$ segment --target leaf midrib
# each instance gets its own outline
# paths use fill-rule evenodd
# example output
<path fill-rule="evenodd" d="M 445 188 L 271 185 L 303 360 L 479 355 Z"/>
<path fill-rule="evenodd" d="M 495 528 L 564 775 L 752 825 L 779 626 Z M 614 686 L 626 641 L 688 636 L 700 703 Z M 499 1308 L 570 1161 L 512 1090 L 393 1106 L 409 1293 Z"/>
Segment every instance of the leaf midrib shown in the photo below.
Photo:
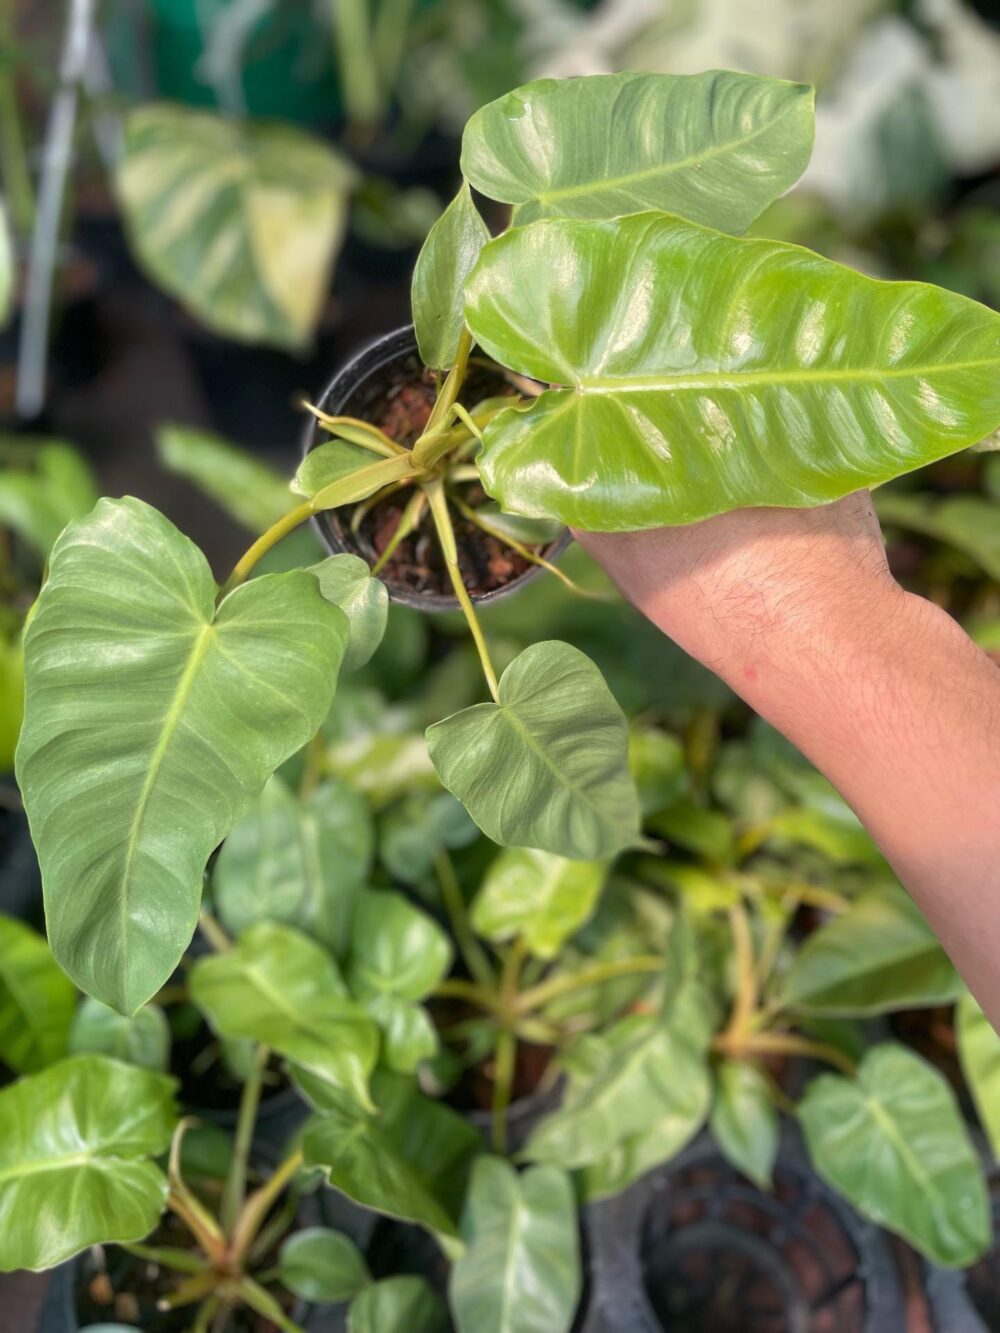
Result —
<path fill-rule="evenodd" d="M 1000 356 L 961 362 L 940 363 L 884 368 L 866 368 L 808 369 L 796 368 L 762 371 L 714 371 L 697 374 L 674 374 L 603 376 L 580 376 L 572 388 L 580 395 L 644 392 L 675 392 L 687 390 L 727 388 L 741 389 L 761 385 L 793 383 L 859 381 L 879 383 L 884 380 L 922 377 L 990 367 L 1000 369 Z"/>

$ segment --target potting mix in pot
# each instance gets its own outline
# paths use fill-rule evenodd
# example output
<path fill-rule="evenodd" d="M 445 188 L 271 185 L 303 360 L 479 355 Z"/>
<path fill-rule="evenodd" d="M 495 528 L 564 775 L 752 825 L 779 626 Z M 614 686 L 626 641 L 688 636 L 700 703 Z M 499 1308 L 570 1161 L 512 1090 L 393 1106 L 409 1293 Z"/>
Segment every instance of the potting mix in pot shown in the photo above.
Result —
<path fill-rule="evenodd" d="M 628 74 L 533 82 L 480 109 L 464 128 L 461 189 L 428 234 L 412 280 L 413 321 L 348 364 L 317 403 L 286 513 L 252 544 L 219 588 L 202 553 L 158 511 L 135 498 L 103 499 L 59 535 L 24 638 L 25 706 L 16 773 L 41 868 L 48 941 L 14 916 L 0 920 L 0 1056 L 18 1078 L 0 1091 L 0 1269 L 58 1269 L 50 1327 L 116 1324 L 159 1332 L 347 1328 L 354 1333 L 557 1333 L 571 1329 L 724 1328 L 722 1309 L 739 1308 L 751 1328 L 888 1328 L 893 1299 L 873 1276 L 892 1232 L 942 1270 L 972 1266 L 993 1243 L 985 1175 L 955 1091 L 938 1068 L 892 1037 L 884 1014 L 958 1002 L 959 1057 L 987 1136 L 1000 1147 L 1000 1043 L 878 851 L 835 791 L 764 725 L 737 739 L 694 721 L 682 742 L 654 719 L 629 723 L 594 661 L 556 636 L 539 569 L 611 616 L 589 574 L 557 565 L 571 528 L 621 532 L 691 522 L 744 505 L 820 505 L 977 444 L 1000 424 L 1000 314 L 936 286 L 875 281 L 794 245 L 738 235 L 800 176 L 812 150 L 813 100 L 808 86 L 714 71 L 692 77 Z M 392 637 L 389 596 L 419 609 L 461 612 L 479 672 L 457 656 L 409 692 L 405 643 Z M 273 547 L 310 519 L 334 554 L 275 573 Z M 746 1297 L 726 1301 L 690 1265 L 684 1226 Z M 392 700 L 355 676 L 376 654 L 396 673 Z M 510 208 L 507 229 L 491 239 L 472 192 Z M 535 641 L 523 646 L 500 614 L 521 603 Z M 730 1253 L 718 1229 L 741 1221 L 750 1240 Z M 711 1160 L 682 1154 L 707 1125 Z M 739 1207 L 718 1202 L 737 1178 Z"/>

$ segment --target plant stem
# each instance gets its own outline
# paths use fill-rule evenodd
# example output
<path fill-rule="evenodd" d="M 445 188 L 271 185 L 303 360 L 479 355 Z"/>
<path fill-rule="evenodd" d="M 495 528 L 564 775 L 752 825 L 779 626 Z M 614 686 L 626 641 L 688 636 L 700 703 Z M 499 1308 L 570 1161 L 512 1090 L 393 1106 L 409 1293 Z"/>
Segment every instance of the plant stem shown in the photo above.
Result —
<path fill-rule="evenodd" d="M 175 1247 L 160 1247 L 128 1242 L 122 1243 L 121 1248 L 138 1258 L 175 1271 L 191 1274 L 200 1273 L 206 1271 L 207 1263 L 203 1258 L 186 1250 Z"/>
<path fill-rule="evenodd" d="M 829 1044 L 802 1037 L 796 1034 L 767 1032 L 745 1035 L 735 1040 L 729 1033 L 722 1034 L 713 1040 L 712 1048 L 735 1058 L 771 1054 L 797 1055 L 821 1060 L 838 1068 L 851 1077 L 856 1073 L 856 1065 L 847 1055 Z"/>
<path fill-rule="evenodd" d="M 425 490 L 418 489 L 414 493 L 403 510 L 394 533 L 371 570 L 373 576 L 378 575 L 391 558 L 402 541 L 412 533 L 419 524 L 424 509 L 427 503 Z"/>
<path fill-rule="evenodd" d="M 194 1322 L 191 1327 L 191 1333 L 209 1333 L 212 1320 L 220 1306 L 221 1302 L 219 1298 L 213 1295 L 203 1302 L 198 1311 Z"/>
<path fill-rule="evenodd" d="M 394 440 L 376 426 L 361 419 L 349 416 L 330 416 L 307 400 L 302 400 L 301 405 L 314 416 L 330 432 L 336 434 L 341 426 L 352 428 L 352 431 L 365 437 L 361 440 L 351 437 L 348 442 L 357 444 L 384 457 L 394 457 L 407 452 L 405 447 Z M 340 438 L 348 439 L 347 435 Z"/>
<path fill-rule="evenodd" d="M 442 897 L 459 950 L 471 976 L 478 982 L 480 987 L 492 992 L 496 984 L 495 974 L 487 956 L 475 935 L 469 922 L 464 896 L 450 856 L 444 847 L 439 847 L 434 855 L 434 864 Z"/>
<path fill-rule="evenodd" d="M 454 591 L 464 615 L 477 650 L 485 677 L 494 702 L 499 703 L 499 683 L 482 630 L 470 597 L 464 585 L 459 568 L 454 530 L 448 512 L 443 484 L 440 479 L 435 479 L 425 487 L 444 559 Z"/>
<path fill-rule="evenodd" d="M 753 945 L 748 916 L 744 907 L 740 902 L 729 909 L 730 930 L 732 934 L 736 967 L 736 991 L 731 1015 L 727 1028 L 727 1035 L 737 1042 L 747 1030 L 756 1005 L 757 989 Z"/>
<path fill-rule="evenodd" d="M 281 1238 L 288 1231 L 295 1219 L 298 1203 L 296 1198 L 290 1197 L 279 1211 L 263 1225 L 248 1252 L 247 1266 L 252 1268 L 256 1263 L 265 1258 Z M 258 1280 L 264 1280 L 259 1273 Z"/>
<path fill-rule="evenodd" d="M 250 1277 L 244 1277 L 238 1284 L 237 1291 L 244 1303 L 263 1317 L 270 1320 L 285 1333 L 304 1333 L 303 1329 L 286 1316 L 283 1310 L 275 1298 Z"/>
<path fill-rule="evenodd" d="M 507 1141 L 506 1126 L 506 1113 L 511 1099 L 516 1061 L 517 1040 L 513 1030 L 501 1029 L 497 1035 L 494 1063 L 494 1078 L 492 1102 L 492 1139 L 494 1150 L 499 1154 L 505 1154 Z"/>
<path fill-rule="evenodd" d="M 479 985 L 459 978 L 449 978 L 439 983 L 434 989 L 434 996 L 447 998 L 452 997 L 466 1000 L 493 1015 L 499 1015 L 501 1008 L 500 996 L 492 986 Z"/>
<path fill-rule="evenodd" d="M 660 973 L 665 965 L 662 957 L 651 955 L 640 955 L 632 958 L 611 961 L 593 966 L 578 973 L 559 976 L 542 982 L 520 994 L 517 1004 L 518 1012 L 522 1014 L 536 1011 L 548 1003 L 567 994 L 625 976 Z"/>
<path fill-rule="evenodd" d="M 0 4 L 0 48 L 4 53 L 0 58 L 0 175 L 10 206 L 11 219 L 15 233 L 19 236 L 30 235 L 35 215 L 35 200 L 18 103 L 14 66 L 15 26 L 13 7 L 13 0 L 3 0 Z"/>
<path fill-rule="evenodd" d="M 282 538 L 312 516 L 314 512 L 311 499 L 292 509 L 255 541 L 237 563 L 219 594 L 219 601 L 234 588 L 245 581 L 256 565 Z"/>
<path fill-rule="evenodd" d="M 462 515 L 479 528 L 502 542 L 528 562 L 536 565 L 557 577 L 568 589 L 578 595 L 596 600 L 607 601 L 615 600 L 612 595 L 594 591 L 584 588 L 553 563 L 524 544 L 504 533 L 484 518 L 472 507 L 464 503 L 460 498 L 453 496 L 452 502 Z"/>
<path fill-rule="evenodd" d="M 232 947 L 232 943 L 228 936 L 214 916 L 204 906 L 199 913 L 199 927 L 212 948 L 217 952 L 226 952 Z"/>
<path fill-rule="evenodd" d="M 166 1295 L 157 1300 L 157 1310 L 164 1312 L 198 1302 L 211 1294 L 218 1281 L 217 1274 L 208 1268 L 201 1272 L 185 1279 Z"/>
<path fill-rule="evenodd" d="M 170 1146 L 167 1171 L 169 1188 L 167 1205 L 184 1222 L 212 1264 L 217 1267 L 224 1265 L 227 1255 L 226 1240 L 215 1219 L 189 1189 L 183 1179 L 180 1163 L 182 1142 L 187 1129 L 194 1122 L 192 1118 L 186 1117 L 180 1121 L 175 1129 Z"/>
<path fill-rule="evenodd" d="M 273 1203 L 303 1162 L 302 1150 L 296 1150 L 282 1162 L 270 1178 L 256 1191 L 247 1198 L 235 1227 L 231 1249 L 235 1262 L 242 1262 L 254 1241 Z"/>
<path fill-rule="evenodd" d="M 256 1048 L 251 1069 L 242 1089 L 238 1115 L 233 1154 L 223 1193 L 220 1212 L 220 1220 L 227 1235 L 232 1236 L 234 1227 L 245 1196 L 247 1164 L 258 1112 L 264 1074 L 271 1050 L 263 1043 Z"/>

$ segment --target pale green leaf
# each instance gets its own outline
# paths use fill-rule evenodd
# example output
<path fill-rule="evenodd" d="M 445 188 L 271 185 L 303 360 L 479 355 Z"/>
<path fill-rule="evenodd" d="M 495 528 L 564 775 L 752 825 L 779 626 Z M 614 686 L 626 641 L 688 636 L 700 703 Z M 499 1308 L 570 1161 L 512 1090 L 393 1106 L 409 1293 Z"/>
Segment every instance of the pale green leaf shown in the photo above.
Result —
<path fill-rule="evenodd" d="M 0 630 L 0 773 L 8 773 L 12 768 L 23 715 L 24 673 L 23 647 L 20 634 L 17 630 L 9 641 Z"/>
<path fill-rule="evenodd" d="M 310 498 L 328 486 L 361 469 L 378 461 L 378 456 L 361 446 L 339 439 L 326 440 L 310 450 L 298 468 L 291 483 L 291 490 L 297 495 Z"/>
<path fill-rule="evenodd" d="M 56 544 L 26 640 L 26 707 L 16 768 L 42 870 L 50 943 L 57 960 L 84 991 L 128 1014 L 153 995 L 173 971 L 195 928 L 207 858 L 262 788 L 269 775 L 316 732 L 330 705 L 347 634 L 346 617 L 322 597 L 314 576 L 302 570 L 260 577 L 230 593 L 216 611 L 214 580 L 202 553 L 160 514 L 137 499 L 102 500 L 88 517 L 70 526 Z"/>
<path fill-rule="evenodd" d="M 164 425 L 157 430 L 156 444 L 159 461 L 168 470 L 190 481 L 235 519 L 253 532 L 261 532 L 270 527 L 292 508 L 294 502 L 285 478 L 245 450 L 210 432 L 177 425 Z"/>
<path fill-rule="evenodd" d="M 634 726 L 630 729 L 628 755 L 630 769 L 638 791 L 643 817 L 653 814 L 676 802 L 685 793 L 687 778 L 683 746 L 676 737 L 666 732 L 647 727 Z"/>
<path fill-rule="evenodd" d="M 564 80 L 542 79 L 518 88 L 480 109 L 468 122 L 463 137 L 462 170 L 474 186 L 492 199 L 515 204 L 515 226 L 553 215 L 599 219 L 656 208 L 730 231 L 740 232 L 797 179 L 808 163 L 813 141 L 813 92 L 805 85 L 727 71 L 713 71 L 692 76 L 622 73 Z"/>
<path fill-rule="evenodd" d="M 449 1322 L 443 1302 L 422 1277 L 402 1274 L 371 1284 L 353 1301 L 348 1314 L 348 1333 L 447 1333 Z"/>
<path fill-rule="evenodd" d="M 129 1064 L 159 1072 L 167 1072 L 170 1050 L 170 1028 L 163 1010 L 154 1005 L 145 1005 L 129 1018 L 90 997 L 85 998 L 75 1016 L 70 1036 L 70 1048 L 74 1054 L 94 1054 L 105 1055 Z"/>
<path fill-rule="evenodd" d="M 646 213 L 607 221 L 552 220 L 513 230 L 486 245 L 467 286 L 467 321 L 478 343 L 505 367 L 560 387 L 542 393 L 527 411 L 503 411 L 486 426 L 479 466 L 487 491 L 507 509 L 597 530 L 624 530 L 692 522 L 739 506 L 813 506 L 883 482 L 968 446 L 1000 422 L 1000 315 L 961 296 L 921 284 L 878 282 L 794 246 L 756 239 L 736 239 L 663 214 Z"/>
<path fill-rule="evenodd" d="M 306 1301 L 323 1303 L 334 1303 L 351 1300 L 372 1281 L 363 1257 L 349 1236 L 325 1227 L 310 1227 L 293 1233 L 282 1245 L 278 1264 L 281 1280 L 288 1289 Z"/>
<path fill-rule="evenodd" d="M 387 626 L 389 598 L 386 585 L 372 575 L 365 561 L 350 553 L 330 557 L 310 569 L 318 579 L 323 596 L 343 610 L 348 619 L 350 630 L 344 664 L 344 671 L 356 671 L 368 662 L 382 640 Z"/>
<path fill-rule="evenodd" d="M 66 1054 L 76 1001 L 76 989 L 56 963 L 44 938 L 23 922 L 0 915 L 0 1059 L 16 1073 L 30 1073 L 51 1064 Z"/>
<path fill-rule="evenodd" d="M 464 323 L 464 283 L 489 237 L 489 231 L 474 204 L 467 182 L 463 181 L 458 193 L 431 228 L 416 261 L 412 281 L 411 298 L 416 338 L 423 364 L 434 369 L 446 369 L 454 364 Z"/>
<path fill-rule="evenodd" d="M 213 897 L 221 922 L 236 936 L 258 921 L 271 920 L 293 925 L 323 941 L 339 959 L 346 957 L 352 934 L 354 913 L 359 890 L 371 867 L 374 839 L 372 819 L 366 800 L 342 780 L 326 780 L 300 800 L 277 775 L 268 782 L 255 805 L 233 829 L 216 859 L 212 881 Z"/>
<path fill-rule="evenodd" d="M 536 1166 L 519 1175 L 504 1159 L 483 1157 L 474 1166 L 460 1231 L 466 1248 L 453 1267 L 448 1291 L 459 1333 L 565 1333 L 570 1328 L 582 1290 L 576 1203 L 568 1176 L 553 1166 Z"/>
<path fill-rule="evenodd" d="M 98 1056 L 76 1056 L 0 1090 L 0 1270 L 50 1268 L 95 1243 L 140 1241 L 156 1226 L 167 1198 L 167 1180 L 151 1159 L 167 1150 L 176 1118 L 172 1079 Z"/>
<path fill-rule="evenodd" d="M 288 926 L 264 922 L 251 927 L 229 951 L 197 961 L 188 976 L 191 996 L 221 1038 L 244 1038 L 266 1044 L 280 1054 L 353 1096 L 362 1105 L 371 1106 L 367 1083 L 376 1062 L 378 1047 L 377 1030 L 362 1008 L 352 1000 L 332 958 L 320 945 Z"/>
<path fill-rule="evenodd" d="M 901 887 L 897 886 L 864 893 L 843 913 L 809 936 L 782 980 L 778 996 L 784 1006 L 804 1013 L 867 1016 L 907 1008 L 945 1004 L 959 996 L 962 982 L 915 903 Z"/>
<path fill-rule="evenodd" d="M 444 785 L 459 799 L 482 830 L 499 845 L 530 846 L 580 860 L 609 859 L 638 837 L 638 799 L 627 767 L 627 730 L 624 717 L 595 665 L 581 652 L 565 643 L 550 641 L 533 644 L 508 665 L 499 682 L 499 703 L 478 704 L 431 726 L 426 733 L 431 759 Z"/>
<path fill-rule="evenodd" d="M 876 496 L 876 508 L 882 524 L 915 532 L 952 547 L 970 557 L 991 579 L 1000 580 L 1000 504 L 997 500 L 974 495 L 937 496 L 887 493 Z"/>
<path fill-rule="evenodd" d="M 349 193 L 357 179 L 353 167 L 322 142 L 286 124 L 235 118 L 160 102 L 139 107 L 126 115 L 124 152 L 116 170 L 116 187 L 135 254 L 152 278 L 216 332 L 243 340 L 299 349 L 309 341 L 326 297 L 331 264 L 343 238 Z"/>
<path fill-rule="evenodd" d="M 756 1067 L 743 1061 L 723 1060 L 716 1070 L 715 1096 L 710 1117 L 710 1126 L 715 1140 L 723 1154 L 735 1167 L 761 1188 L 770 1190 L 773 1166 L 779 1143 L 779 1124 L 771 1087 L 766 1076 Z"/>
<path fill-rule="evenodd" d="M 592 916 L 607 876 L 608 867 L 605 862 L 576 861 L 528 848 L 511 847 L 502 852 L 489 866 L 472 908 L 471 921 L 478 934 L 498 943 L 519 935 L 533 955 L 549 960 L 557 955 L 563 944 Z"/>
<path fill-rule="evenodd" d="M 434 791 L 416 790 L 384 811 L 379 821 L 378 844 L 379 858 L 391 878 L 406 884 L 421 885 L 433 871 L 435 859 L 442 849 L 462 848 L 479 837 L 479 831 L 461 804 L 449 793 L 438 789 Z"/>
<path fill-rule="evenodd" d="M 960 998 L 956 1013 L 956 1034 L 961 1065 L 981 1123 L 995 1159 L 1000 1160 L 1000 1037 L 970 994 L 966 993 Z"/>
<path fill-rule="evenodd" d="M 733 828 L 728 818 L 718 810 L 702 806 L 687 797 L 682 797 L 647 821 L 650 829 L 668 841 L 711 861 L 725 864 L 732 860 L 735 842 Z"/>
<path fill-rule="evenodd" d="M 856 1080 L 829 1073 L 812 1080 L 798 1110 L 811 1159 L 819 1174 L 876 1224 L 896 1231 L 934 1262 L 946 1267 L 965 1267 L 977 1260 L 991 1243 L 991 1222 L 982 1170 L 951 1089 L 941 1074 L 906 1048 L 889 1042 L 871 1049 L 861 1063 Z"/>
<path fill-rule="evenodd" d="M 0 526 L 8 528 L 42 557 L 47 557 L 61 531 L 71 520 L 81 517 L 92 509 L 97 499 L 93 476 L 86 462 L 75 449 L 59 440 L 33 440 L 26 457 L 24 437 L 0 437 Z"/>

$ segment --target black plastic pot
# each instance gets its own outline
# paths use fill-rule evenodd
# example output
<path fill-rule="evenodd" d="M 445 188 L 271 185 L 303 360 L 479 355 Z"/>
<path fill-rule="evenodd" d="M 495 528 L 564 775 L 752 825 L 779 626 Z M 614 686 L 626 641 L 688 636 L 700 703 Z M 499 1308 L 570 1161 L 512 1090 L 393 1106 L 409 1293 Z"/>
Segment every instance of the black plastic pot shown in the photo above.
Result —
<path fill-rule="evenodd" d="M 374 390 L 379 374 L 392 366 L 411 367 L 415 375 L 421 369 L 413 326 L 408 325 L 372 342 L 345 364 L 331 380 L 316 403 L 326 414 L 364 416 L 366 389 Z M 372 564 L 377 554 L 343 522 L 340 511 L 332 510 L 317 515 L 313 521 L 320 538 L 333 554 L 348 553 L 357 555 Z M 385 578 L 391 598 L 419 610 L 431 612 L 458 610 L 459 604 L 454 596 L 430 592 L 420 593 L 397 587 Z M 483 604 L 497 600 L 517 590 L 542 572 L 538 566 L 532 566 L 509 584 L 486 593 L 471 596 L 474 603 Z M 316 420 L 311 420 L 306 427 L 303 456 L 328 439 Z M 568 530 L 544 552 L 548 559 L 556 558 L 570 542 Z"/>
<path fill-rule="evenodd" d="M 523 1149 L 536 1126 L 561 1104 L 566 1080 L 560 1077 L 549 1086 L 512 1101 L 505 1114 L 507 1152 L 514 1156 Z M 475 1109 L 462 1112 L 463 1116 L 482 1133 L 485 1140 L 490 1141 L 492 1129 L 492 1112 L 484 1109 Z"/>
<path fill-rule="evenodd" d="M 621 1196 L 601 1202 L 587 1211 L 594 1273 L 593 1328 L 644 1333 L 685 1333 L 711 1329 L 713 1333 L 815 1333 L 886 1333 L 907 1327 L 903 1293 L 886 1234 L 860 1217 L 815 1175 L 793 1130 L 786 1127 L 775 1167 L 773 1193 L 761 1192 L 726 1163 L 706 1132 L 675 1159 L 644 1177 Z"/>

